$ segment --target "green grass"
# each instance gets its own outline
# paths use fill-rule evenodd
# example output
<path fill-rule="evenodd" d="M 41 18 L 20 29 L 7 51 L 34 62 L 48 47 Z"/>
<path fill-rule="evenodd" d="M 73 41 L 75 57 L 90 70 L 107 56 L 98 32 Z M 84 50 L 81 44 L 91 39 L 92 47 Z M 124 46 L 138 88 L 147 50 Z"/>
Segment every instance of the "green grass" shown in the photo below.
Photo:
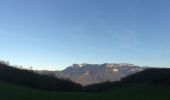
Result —
<path fill-rule="evenodd" d="M 109 91 L 108 92 L 96 93 L 87 93 L 69 92 L 62 92 L 56 93 L 58 92 L 52 92 L 39 90 L 23 87 L 0 82 L 0 100 L 170 100 L 170 87 L 166 86 L 145 86 L 127 87 L 119 87 L 113 88 Z"/>

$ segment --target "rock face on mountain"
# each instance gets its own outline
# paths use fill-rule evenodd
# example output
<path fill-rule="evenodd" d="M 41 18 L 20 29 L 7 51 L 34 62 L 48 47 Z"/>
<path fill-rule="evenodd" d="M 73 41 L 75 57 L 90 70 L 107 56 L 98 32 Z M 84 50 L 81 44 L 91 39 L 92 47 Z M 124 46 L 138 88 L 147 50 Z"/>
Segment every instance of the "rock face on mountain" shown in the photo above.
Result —
<path fill-rule="evenodd" d="M 122 64 L 118 64 L 110 63 L 112 64 L 106 63 L 104 64 L 74 64 L 61 71 L 57 71 L 55 75 L 56 77 L 61 78 L 69 79 L 77 83 L 79 83 L 83 85 L 88 85 L 96 83 L 98 83 L 106 81 L 117 81 L 121 79 L 122 78 L 137 72 L 144 70 L 145 68 L 131 64 L 121 63 Z"/>

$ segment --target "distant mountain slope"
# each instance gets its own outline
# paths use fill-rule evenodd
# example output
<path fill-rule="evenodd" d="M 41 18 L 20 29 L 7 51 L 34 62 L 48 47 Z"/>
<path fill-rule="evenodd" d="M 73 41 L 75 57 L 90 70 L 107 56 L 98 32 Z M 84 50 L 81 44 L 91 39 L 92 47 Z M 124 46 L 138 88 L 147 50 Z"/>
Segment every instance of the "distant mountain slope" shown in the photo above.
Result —
<path fill-rule="evenodd" d="M 112 64 L 106 63 L 104 64 L 73 64 L 73 65 L 68 67 L 62 71 L 59 71 L 55 73 L 56 77 L 61 78 L 67 78 L 77 83 L 79 83 L 83 85 L 88 85 L 102 82 L 107 81 L 117 81 L 121 79 L 122 78 L 137 72 L 144 70 L 145 68 L 131 64 L 121 63 L 123 64 L 118 64 L 110 63 Z"/>
<path fill-rule="evenodd" d="M 169 87 L 170 85 L 170 68 L 148 68 L 144 70 L 130 75 L 121 79 L 120 81 L 112 82 L 106 82 L 98 83 L 86 86 L 83 87 L 84 91 L 104 91 L 109 90 L 114 87 L 127 87 L 131 86 L 129 87 L 142 86 L 159 86 L 157 87 L 162 86 Z"/>

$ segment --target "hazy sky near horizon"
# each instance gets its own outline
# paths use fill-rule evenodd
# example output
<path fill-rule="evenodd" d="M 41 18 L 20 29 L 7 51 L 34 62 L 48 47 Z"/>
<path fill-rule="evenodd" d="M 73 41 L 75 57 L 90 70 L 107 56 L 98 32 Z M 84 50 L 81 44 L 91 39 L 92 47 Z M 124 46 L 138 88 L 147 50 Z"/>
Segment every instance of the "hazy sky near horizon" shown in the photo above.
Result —
<path fill-rule="evenodd" d="M 0 60 L 8 60 L 12 64 L 27 66 L 32 66 L 36 69 L 49 69 L 51 70 L 56 69 L 60 70 L 74 63 L 132 63 L 138 65 L 170 67 L 170 0 L 0 0 Z"/>

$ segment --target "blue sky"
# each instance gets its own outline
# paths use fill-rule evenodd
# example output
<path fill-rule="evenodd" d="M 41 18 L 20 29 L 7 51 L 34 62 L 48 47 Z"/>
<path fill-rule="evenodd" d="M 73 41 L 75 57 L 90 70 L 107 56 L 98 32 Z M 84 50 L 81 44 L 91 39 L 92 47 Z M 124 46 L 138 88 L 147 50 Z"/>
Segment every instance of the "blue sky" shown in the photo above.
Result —
<path fill-rule="evenodd" d="M 132 63 L 138 65 L 147 66 L 170 67 L 170 5 L 170 0 L 0 0 L 0 59 L 8 61 L 12 64 L 21 65 L 26 67 L 31 66 L 35 69 L 39 69 L 60 70 L 74 63 Z"/>

